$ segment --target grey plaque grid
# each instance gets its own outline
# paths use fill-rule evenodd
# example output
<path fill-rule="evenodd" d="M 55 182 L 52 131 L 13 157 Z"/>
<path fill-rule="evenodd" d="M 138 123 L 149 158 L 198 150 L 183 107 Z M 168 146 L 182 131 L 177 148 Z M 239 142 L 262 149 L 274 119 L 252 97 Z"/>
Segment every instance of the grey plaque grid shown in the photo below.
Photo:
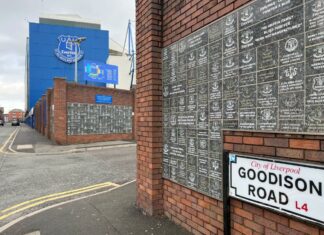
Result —
<path fill-rule="evenodd" d="M 163 49 L 162 55 L 163 67 L 162 71 L 163 89 L 163 176 L 167 178 L 222 201 L 222 129 L 248 130 L 290 133 L 309 133 L 324 134 L 324 0 L 256 0 Z"/>
<path fill-rule="evenodd" d="M 77 135 L 100 134 L 130 133 L 132 132 L 132 106 L 101 105 L 97 104 L 73 103 L 68 103 L 67 107 L 68 111 L 67 120 L 67 135 Z"/>

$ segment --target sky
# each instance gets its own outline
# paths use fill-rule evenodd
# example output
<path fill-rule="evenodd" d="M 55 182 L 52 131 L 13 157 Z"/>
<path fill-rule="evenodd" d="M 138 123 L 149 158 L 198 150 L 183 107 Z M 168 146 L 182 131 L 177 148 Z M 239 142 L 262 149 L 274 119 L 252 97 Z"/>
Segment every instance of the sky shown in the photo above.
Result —
<path fill-rule="evenodd" d="M 94 0 L 90 1 L 82 0 L 0 0 L 0 93 L 0 107 L 5 107 L 5 113 L 8 113 L 11 109 L 16 108 L 25 109 L 25 66 L 26 38 L 28 35 L 28 22 L 38 22 L 39 16 L 46 14 L 76 14 L 86 19 L 91 19 L 99 21 L 102 29 L 109 30 L 110 37 L 122 45 L 124 43 L 128 21 L 130 18 L 134 28 L 135 20 L 135 0 Z"/>

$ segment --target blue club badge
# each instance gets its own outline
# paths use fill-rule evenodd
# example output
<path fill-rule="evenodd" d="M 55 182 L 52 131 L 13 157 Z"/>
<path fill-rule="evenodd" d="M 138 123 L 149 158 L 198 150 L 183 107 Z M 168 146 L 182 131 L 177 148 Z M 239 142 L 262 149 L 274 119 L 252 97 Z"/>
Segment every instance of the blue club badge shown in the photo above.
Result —
<path fill-rule="evenodd" d="M 80 45 L 74 42 L 76 40 L 80 37 L 76 36 L 64 35 L 60 35 L 58 38 L 59 41 L 58 48 L 54 50 L 56 56 L 61 60 L 67 63 L 74 63 L 75 61 L 75 51 L 77 48 L 77 61 L 78 61 L 83 58 L 84 54 L 84 51 L 80 49 Z"/>

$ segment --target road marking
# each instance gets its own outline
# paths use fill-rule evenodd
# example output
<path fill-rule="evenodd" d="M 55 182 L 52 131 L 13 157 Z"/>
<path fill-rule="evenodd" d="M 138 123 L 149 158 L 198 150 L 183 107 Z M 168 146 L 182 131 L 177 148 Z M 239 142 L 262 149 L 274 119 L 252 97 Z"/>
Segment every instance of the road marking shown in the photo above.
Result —
<path fill-rule="evenodd" d="M 76 195 L 83 193 L 88 192 L 107 187 L 111 186 L 116 187 L 120 186 L 119 185 L 111 182 L 106 182 L 104 183 L 98 184 L 78 189 L 52 194 L 44 196 L 30 200 L 23 202 L 8 208 L 4 210 L 0 211 L 0 220 L 2 220 L 17 213 L 36 206 L 52 201 L 68 197 Z M 9 211 L 12 211 L 8 213 L 5 213 Z M 20 209 L 15 209 L 18 208 Z"/>
<path fill-rule="evenodd" d="M 72 193 L 88 189 L 93 188 L 99 187 L 105 185 L 111 185 L 116 187 L 120 185 L 110 182 L 103 182 L 105 183 L 101 183 L 77 189 L 75 189 L 67 191 L 59 192 L 60 193 L 55 193 L 43 196 L 17 204 L 1 211 L 0 210 L 0 214 L 2 214 L 6 212 L 14 209 L 27 204 L 44 199 L 50 198 L 53 197 L 70 193 Z"/>
<path fill-rule="evenodd" d="M 53 208 L 60 206 L 77 201 L 99 195 L 113 191 L 117 189 L 128 185 L 134 182 L 136 182 L 136 180 L 132 180 L 123 184 L 107 190 L 99 192 L 89 195 L 84 196 L 77 198 L 72 199 L 64 202 L 62 202 L 52 205 L 42 208 L 38 210 L 22 216 L 8 223 L 1 227 L 0 228 L 0 234 L 9 228 L 23 220 L 29 217 L 36 215 Z"/>
<path fill-rule="evenodd" d="M 7 139 L 2 146 L 0 150 L 0 152 L 5 153 L 7 153 L 3 151 L 5 147 L 5 145 L 6 147 L 8 143 L 14 134 L 15 134 L 18 129 L 18 127 L 15 128 L 15 129 L 10 135 Z"/>
<path fill-rule="evenodd" d="M 17 148 L 15 149 L 20 150 L 26 150 L 33 149 L 33 145 L 31 144 L 25 144 L 23 145 L 17 145 Z"/>
<path fill-rule="evenodd" d="M 21 127 L 19 127 L 21 126 L 17 127 L 17 131 L 15 135 L 14 135 L 12 140 L 8 148 L 11 152 L 16 153 L 18 152 L 12 149 L 12 145 L 13 145 L 16 138 L 19 132 Z"/>

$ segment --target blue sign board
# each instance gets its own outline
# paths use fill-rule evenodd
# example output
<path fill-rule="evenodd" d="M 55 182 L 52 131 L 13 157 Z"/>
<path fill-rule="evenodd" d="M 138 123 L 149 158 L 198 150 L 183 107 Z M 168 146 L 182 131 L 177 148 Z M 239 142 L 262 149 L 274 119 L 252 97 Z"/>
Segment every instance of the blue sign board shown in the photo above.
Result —
<path fill-rule="evenodd" d="M 112 96 L 102 95 L 97 94 L 95 98 L 96 103 L 101 104 L 112 104 Z"/>
<path fill-rule="evenodd" d="M 101 63 L 98 62 L 85 60 L 84 63 L 84 80 L 89 81 L 95 82 L 99 82 L 111 84 L 118 84 L 118 66 Z"/>

